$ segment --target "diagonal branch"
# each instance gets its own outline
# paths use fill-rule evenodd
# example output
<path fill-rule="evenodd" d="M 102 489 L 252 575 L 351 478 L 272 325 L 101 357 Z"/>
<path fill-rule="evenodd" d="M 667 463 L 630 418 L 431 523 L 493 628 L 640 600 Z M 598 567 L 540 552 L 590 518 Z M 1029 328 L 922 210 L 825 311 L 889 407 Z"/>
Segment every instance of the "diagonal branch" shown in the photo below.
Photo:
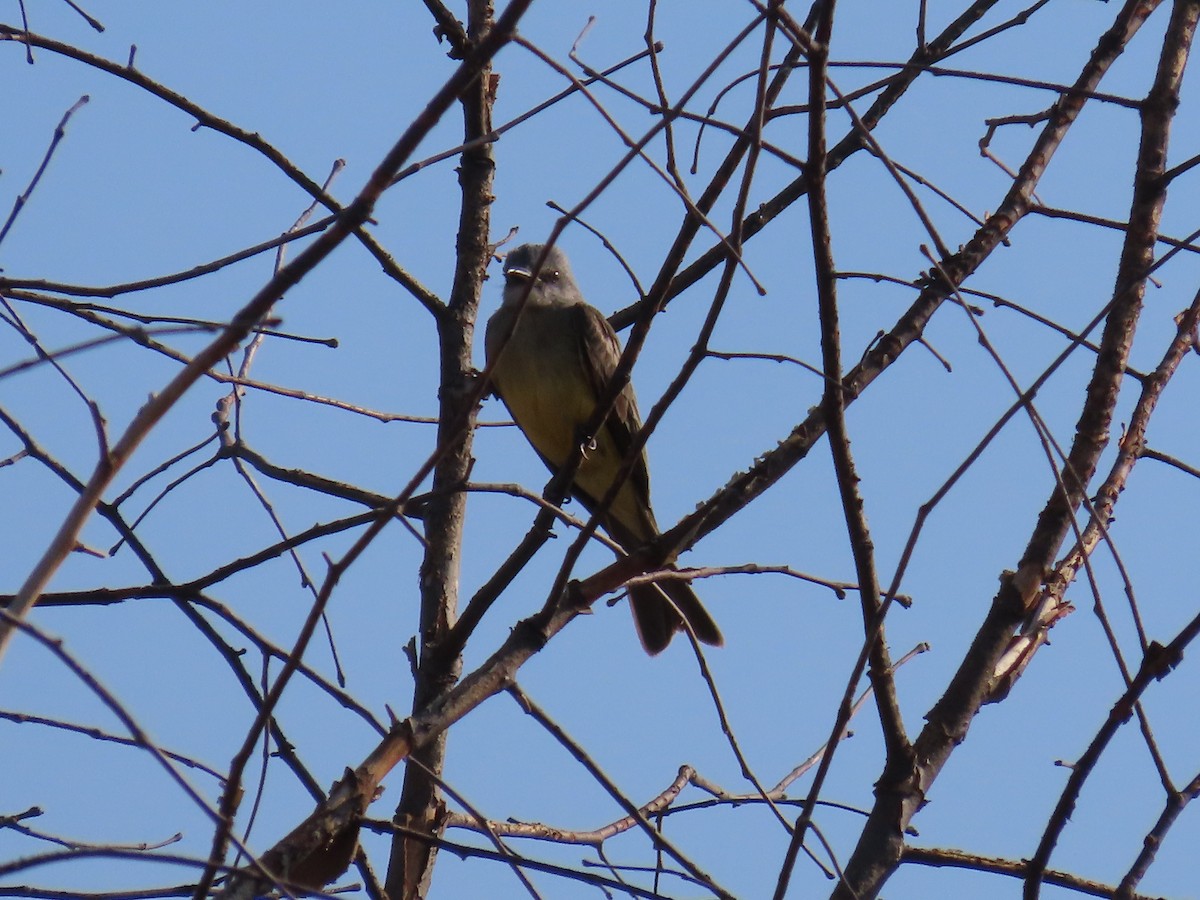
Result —
<path fill-rule="evenodd" d="M 925 795 L 956 747 L 962 743 L 978 710 L 988 695 L 994 665 L 1023 613 L 1020 591 L 1013 578 L 1007 578 L 946 692 L 927 716 L 928 722 L 914 744 L 916 765 L 908 788 L 880 793 L 846 870 L 848 884 L 840 885 L 833 895 L 840 899 L 874 897 L 897 865 L 902 854 L 904 829 L 923 803 Z M 1078 116 L 1088 97 L 1158 3 L 1153 0 L 1127 0 L 1108 31 L 1101 37 L 1071 91 L 1059 99 L 999 209 L 961 251 L 938 265 L 955 286 L 972 273 L 1030 208 L 1033 190 L 1061 141 Z M 926 320 L 942 299 L 934 285 L 928 285 L 910 312 Z M 890 339 L 886 336 L 876 352 L 885 350 Z M 1040 585 L 1042 575 L 1039 567 L 1033 589 Z"/>
<path fill-rule="evenodd" d="M 532 0 L 514 0 L 494 28 L 442 86 L 423 111 L 388 152 L 360 194 L 349 204 L 333 225 L 279 272 L 235 315 L 229 325 L 137 413 L 123 435 L 98 462 L 90 478 L 51 543 L 22 586 L 8 612 L 18 621 L 25 617 L 57 569 L 73 549 L 84 524 L 111 482 L 146 436 L 182 395 L 206 372 L 235 349 L 279 299 L 367 220 L 390 178 L 436 124 L 453 100 L 476 78 L 488 60 L 506 43 L 521 15 Z M 14 630 L 8 621 L 0 623 L 0 657 Z"/>

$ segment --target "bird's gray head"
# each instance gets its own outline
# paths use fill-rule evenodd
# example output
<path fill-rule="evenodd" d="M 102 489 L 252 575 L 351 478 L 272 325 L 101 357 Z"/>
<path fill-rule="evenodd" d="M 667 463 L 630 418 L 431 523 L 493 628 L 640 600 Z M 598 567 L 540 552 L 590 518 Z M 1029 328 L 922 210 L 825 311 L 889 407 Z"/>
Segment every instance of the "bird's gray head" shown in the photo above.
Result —
<path fill-rule="evenodd" d="M 566 254 L 556 246 L 550 247 L 543 264 L 534 272 L 545 248 L 543 244 L 526 244 L 513 249 L 505 259 L 503 268 L 505 277 L 504 302 L 508 304 L 518 303 L 524 295 L 531 280 L 528 303 L 538 305 L 564 305 L 582 302 L 582 296 L 574 280 Z"/>

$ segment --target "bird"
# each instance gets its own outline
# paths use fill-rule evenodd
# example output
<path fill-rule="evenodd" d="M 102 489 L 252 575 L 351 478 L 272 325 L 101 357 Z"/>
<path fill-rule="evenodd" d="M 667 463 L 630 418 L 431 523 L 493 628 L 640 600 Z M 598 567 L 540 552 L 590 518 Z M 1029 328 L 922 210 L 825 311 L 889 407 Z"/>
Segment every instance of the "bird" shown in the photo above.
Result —
<path fill-rule="evenodd" d="M 637 453 L 631 472 L 606 510 L 599 503 L 608 493 L 642 425 L 632 384 L 627 382 L 605 422 L 590 440 L 583 432 L 608 386 L 622 354 L 618 337 L 604 315 L 584 300 L 565 253 L 559 247 L 533 243 L 519 246 L 507 254 L 503 266 L 505 283 L 501 307 L 487 321 L 485 351 L 494 393 L 500 398 L 525 436 L 552 473 L 559 470 L 584 440 L 588 441 L 570 491 L 626 553 L 632 553 L 661 534 L 651 506 L 647 455 L 644 447 Z M 628 592 L 636 630 L 645 651 L 653 657 L 665 649 L 685 621 L 698 640 L 715 647 L 724 644 L 720 629 L 688 582 L 677 578 L 631 586 Z"/>

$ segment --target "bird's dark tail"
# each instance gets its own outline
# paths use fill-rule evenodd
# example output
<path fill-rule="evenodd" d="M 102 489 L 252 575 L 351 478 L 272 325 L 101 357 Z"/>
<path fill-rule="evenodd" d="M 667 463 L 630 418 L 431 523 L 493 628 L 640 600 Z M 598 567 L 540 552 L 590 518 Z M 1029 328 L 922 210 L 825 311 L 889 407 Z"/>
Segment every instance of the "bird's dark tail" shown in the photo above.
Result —
<path fill-rule="evenodd" d="M 717 625 L 687 581 L 674 579 L 665 579 L 659 582 L 635 586 L 630 589 L 630 601 L 637 632 L 647 653 L 655 656 L 668 646 L 676 631 L 685 630 L 685 620 L 699 641 L 714 646 L 723 646 L 723 638 Z"/>

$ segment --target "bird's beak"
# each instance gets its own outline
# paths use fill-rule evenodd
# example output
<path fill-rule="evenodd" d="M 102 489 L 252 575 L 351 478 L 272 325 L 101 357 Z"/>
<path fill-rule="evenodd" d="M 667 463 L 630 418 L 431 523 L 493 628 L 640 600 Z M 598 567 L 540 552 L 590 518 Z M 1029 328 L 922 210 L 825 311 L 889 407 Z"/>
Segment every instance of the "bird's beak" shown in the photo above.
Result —
<path fill-rule="evenodd" d="M 511 284 L 526 282 L 532 279 L 533 275 L 532 271 L 527 268 L 514 266 L 505 270 L 504 274 L 506 283 Z"/>

